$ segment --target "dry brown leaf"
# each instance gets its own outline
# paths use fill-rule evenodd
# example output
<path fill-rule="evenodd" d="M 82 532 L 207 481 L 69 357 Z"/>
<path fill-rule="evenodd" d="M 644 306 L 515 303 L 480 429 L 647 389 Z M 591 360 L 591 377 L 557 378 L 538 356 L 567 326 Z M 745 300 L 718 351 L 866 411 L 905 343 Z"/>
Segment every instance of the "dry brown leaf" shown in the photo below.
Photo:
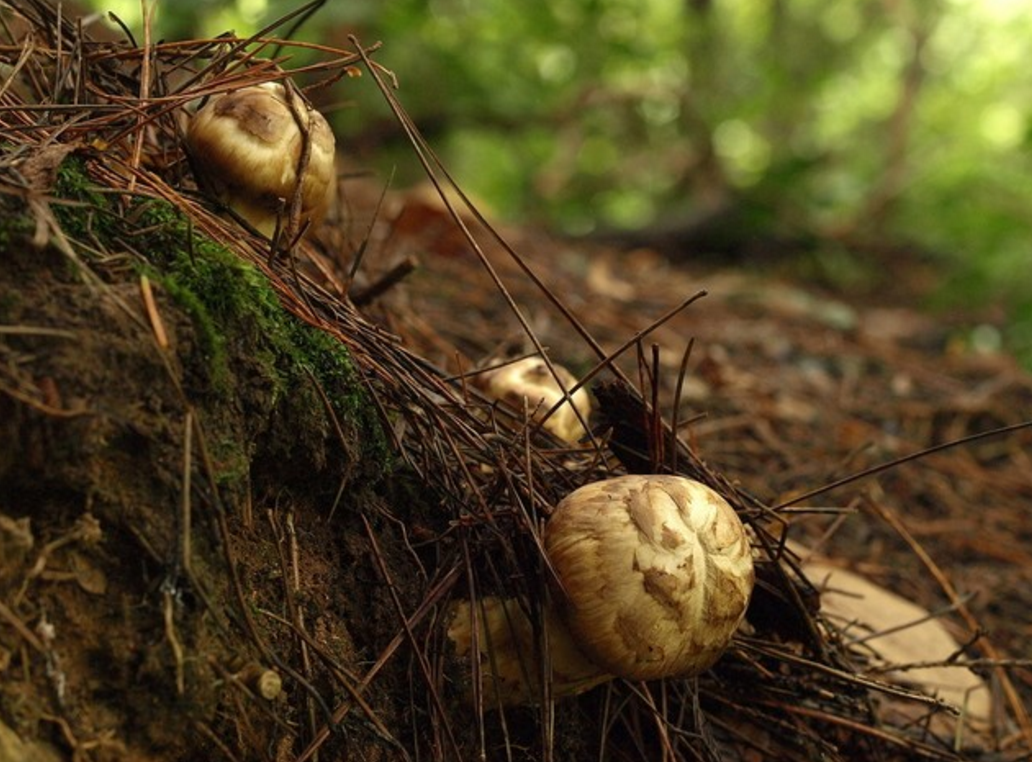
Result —
<path fill-rule="evenodd" d="M 948 632 L 942 622 L 926 609 L 857 574 L 817 560 L 810 560 L 803 564 L 803 570 L 821 591 L 821 612 L 841 629 L 847 642 L 870 653 L 873 665 L 883 667 L 942 662 L 955 657 L 961 646 Z M 944 665 L 887 671 L 883 676 L 895 682 L 915 687 L 923 693 L 940 698 L 961 709 L 971 725 L 976 727 L 988 721 L 991 713 L 991 700 L 988 685 L 967 667 Z"/>

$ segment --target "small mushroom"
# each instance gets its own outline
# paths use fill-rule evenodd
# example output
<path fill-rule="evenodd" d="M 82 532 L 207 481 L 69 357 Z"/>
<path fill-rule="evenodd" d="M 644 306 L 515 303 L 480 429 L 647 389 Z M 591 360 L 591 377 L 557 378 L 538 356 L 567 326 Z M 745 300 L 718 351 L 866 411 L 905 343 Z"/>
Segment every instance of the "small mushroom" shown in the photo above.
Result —
<path fill-rule="evenodd" d="M 710 487 L 684 477 L 664 475 L 635 475 L 614 478 L 586 485 L 567 496 L 556 507 L 544 530 L 544 550 L 555 576 L 541 618 L 547 640 L 552 696 L 558 698 L 574 695 L 614 677 L 637 680 L 698 675 L 712 665 L 725 650 L 745 614 L 755 578 L 748 532 L 730 505 Z M 530 703 L 541 699 L 539 650 L 525 608 L 516 601 L 484 600 L 479 610 L 479 655 L 486 686 L 503 704 Z M 470 652 L 472 635 L 470 602 L 458 603 L 448 632 L 458 655 Z"/>
<path fill-rule="evenodd" d="M 538 643 L 525 601 L 486 595 L 474 602 L 467 600 L 458 601 L 452 606 L 447 633 L 458 659 L 468 658 L 473 646 L 473 623 L 476 616 L 478 660 L 484 673 L 483 681 L 489 707 L 498 702 L 504 705 L 530 704 L 539 700 L 542 692 L 540 687 L 542 672 Z M 580 650 L 554 607 L 546 606 L 541 613 L 548 644 L 550 685 L 553 697 L 562 698 L 579 694 L 614 677 L 586 658 Z"/>
<path fill-rule="evenodd" d="M 570 372 L 561 366 L 553 364 L 555 377 L 544 361 L 535 357 L 527 357 L 477 375 L 477 384 L 489 397 L 502 400 L 522 411 L 525 399 L 528 410 L 536 421 L 543 421 L 543 427 L 560 439 L 569 443 L 577 443 L 586 436 L 585 424 L 591 411 L 589 392 L 582 386 L 566 399 L 563 387 L 568 391 L 576 385 L 576 380 Z M 548 419 L 544 418 L 552 408 L 565 399 L 563 403 Z M 561 387 L 557 378 L 563 382 Z"/>
<path fill-rule="evenodd" d="M 298 186 L 298 170 L 306 138 L 310 147 L 309 159 L 301 182 L 300 224 L 320 221 L 334 200 L 336 191 L 335 139 L 326 119 L 297 95 L 294 99 L 296 118 L 283 83 L 268 82 L 214 95 L 190 118 L 186 139 L 198 183 L 230 207 L 263 234 L 271 236 L 276 229 L 278 215 L 287 211 Z"/>

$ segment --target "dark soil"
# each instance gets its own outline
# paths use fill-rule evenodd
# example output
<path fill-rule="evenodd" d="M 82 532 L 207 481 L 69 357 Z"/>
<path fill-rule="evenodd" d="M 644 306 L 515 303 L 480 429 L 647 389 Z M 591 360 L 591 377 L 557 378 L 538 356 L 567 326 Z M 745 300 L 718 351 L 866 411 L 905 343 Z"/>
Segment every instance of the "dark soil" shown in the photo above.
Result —
<path fill-rule="evenodd" d="M 53 246 L 34 247 L 28 236 L 8 228 L 0 265 L 1 322 L 0 438 L 5 444 L 0 462 L 0 575 L 5 625 L 27 633 L 19 644 L 5 628 L 0 700 L 6 723 L 28 738 L 49 738 L 85 759 L 191 759 L 225 735 L 235 736 L 239 750 L 272 748 L 297 732 L 275 722 L 250 680 L 284 666 L 276 653 L 298 647 L 295 635 L 276 618 L 295 606 L 330 658 L 346 664 L 373 657 L 368 645 L 383 639 L 389 600 L 375 573 L 362 520 L 377 522 L 377 487 L 391 466 L 385 440 L 343 349 L 282 311 L 268 287 L 248 280 L 249 270 L 222 255 L 203 266 L 172 262 L 168 251 L 150 261 L 116 250 L 84 271 Z M 144 251 L 177 229 L 159 225 L 143 236 L 130 223 L 118 223 L 106 235 L 130 235 Z M 148 273 L 168 345 L 159 345 L 140 292 Z M 5 200 L 4 215 L 32 219 L 28 210 Z M 232 293 L 250 287 L 246 299 L 234 304 Z M 370 734 L 360 728 L 349 734 L 352 742 Z M 198 258 L 220 256 L 210 249 L 195 251 Z"/>

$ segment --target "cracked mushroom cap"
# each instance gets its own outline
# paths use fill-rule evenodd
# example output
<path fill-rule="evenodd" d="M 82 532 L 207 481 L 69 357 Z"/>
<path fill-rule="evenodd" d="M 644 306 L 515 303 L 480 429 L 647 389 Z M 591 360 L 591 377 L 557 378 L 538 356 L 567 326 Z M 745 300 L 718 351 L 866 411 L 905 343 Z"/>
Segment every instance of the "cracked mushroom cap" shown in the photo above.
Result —
<path fill-rule="evenodd" d="M 660 475 L 631 475 L 584 485 L 560 501 L 545 527 L 544 546 L 560 589 L 555 593 L 564 619 L 583 653 L 600 666 L 618 677 L 643 680 L 699 674 L 720 657 L 744 616 L 754 582 L 752 557 L 747 531 L 730 505 L 717 493 L 703 484 L 683 477 Z"/>
<path fill-rule="evenodd" d="M 503 400 L 519 410 L 523 409 L 525 398 L 528 411 L 539 421 L 551 408 L 564 399 L 564 392 L 544 361 L 536 357 L 526 357 L 480 375 L 478 383 L 490 397 Z M 542 423 L 544 428 L 565 442 L 575 443 L 581 440 L 587 433 L 580 419 L 587 421 L 591 408 L 590 395 L 584 387 L 578 389 L 550 416 Z M 568 391 L 578 383 L 573 375 L 561 366 L 553 364 L 554 371 Z"/>
<path fill-rule="evenodd" d="M 278 213 L 288 208 L 298 184 L 298 169 L 305 138 L 288 101 L 285 87 L 280 82 L 268 82 L 214 95 L 191 118 L 187 129 L 186 142 L 199 183 L 266 235 L 274 233 Z M 335 138 L 326 120 L 300 97 L 295 97 L 295 107 L 310 140 L 310 156 L 302 181 L 301 220 L 316 223 L 323 217 L 336 195 Z"/>

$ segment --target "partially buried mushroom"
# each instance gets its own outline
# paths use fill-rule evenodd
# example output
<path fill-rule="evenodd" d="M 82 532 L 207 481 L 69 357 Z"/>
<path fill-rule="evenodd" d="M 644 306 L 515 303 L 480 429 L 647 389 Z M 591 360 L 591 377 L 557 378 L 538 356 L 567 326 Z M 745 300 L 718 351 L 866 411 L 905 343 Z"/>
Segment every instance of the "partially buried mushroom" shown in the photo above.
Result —
<path fill-rule="evenodd" d="M 554 373 L 543 360 L 537 357 L 526 357 L 476 375 L 476 383 L 488 396 L 502 400 L 520 410 L 526 405 L 533 419 L 542 423 L 544 428 L 565 442 L 576 443 L 586 436 L 585 424 L 591 411 L 589 391 L 582 387 L 567 395 L 576 385 L 576 378 L 562 366 L 553 364 Z M 548 415 L 554 407 L 555 411 Z"/>
<path fill-rule="evenodd" d="M 335 138 L 325 118 L 295 93 L 290 100 L 283 84 L 274 81 L 213 95 L 190 119 L 186 134 L 187 146 L 199 184 L 226 204 L 263 234 L 273 236 L 279 218 L 284 220 L 298 187 L 298 170 L 306 143 L 309 149 L 308 161 L 301 178 L 300 223 L 316 223 L 322 219 L 336 195 Z"/>
<path fill-rule="evenodd" d="M 536 638 L 524 601 L 484 598 L 477 604 L 463 600 L 455 606 L 448 634 L 459 657 L 471 653 L 475 616 L 479 660 L 488 697 L 501 704 L 534 703 L 543 696 L 541 677 L 546 674 L 553 698 L 575 695 L 613 677 L 640 680 L 699 675 L 723 654 L 745 614 L 755 578 L 748 532 L 730 505 L 710 487 L 684 477 L 665 475 L 635 475 L 618 477 L 586 485 L 567 496 L 556 507 L 544 530 L 544 550 L 554 576 L 551 600 L 544 603 L 540 617 L 544 638 Z M 542 641 L 547 641 L 548 660 L 542 660 Z"/>

